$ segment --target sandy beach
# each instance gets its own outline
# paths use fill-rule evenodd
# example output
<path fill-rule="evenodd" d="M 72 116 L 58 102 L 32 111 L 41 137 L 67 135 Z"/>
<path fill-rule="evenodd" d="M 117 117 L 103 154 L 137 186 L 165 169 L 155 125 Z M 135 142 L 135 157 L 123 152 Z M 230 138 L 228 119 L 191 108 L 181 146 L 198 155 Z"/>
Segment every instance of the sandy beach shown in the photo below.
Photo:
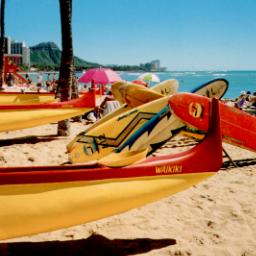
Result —
<path fill-rule="evenodd" d="M 73 255 L 138 255 L 201 256 L 205 255 L 244 256 L 256 256 L 256 250 L 256 160 L 256 153 L 223 143 L 224 147 L 234 160 L 242 160 L 236 163 L 244 166 L 237 167 L 223 168 L 214 176 L 189 189 L 158 201 L 133 210 L 97 221 L 57 231 L 3 241 L 0 245 L 0 255 L 63 255 Z M 77 133 L 85 129 L 85 123 L 71 123 L 71 135 L 67 137 L 56 137 L 57 125 L 51 124 L 17 131 L 0 133 L 0 166 L 9 166 L 44 165 L 61 164 L 67 162 L 66 145 Z M 166 153 L 173 149 L 170 145 L 157 153 Z M 192 141 L 184 140 L 183 142 L 188 144 Z"/>

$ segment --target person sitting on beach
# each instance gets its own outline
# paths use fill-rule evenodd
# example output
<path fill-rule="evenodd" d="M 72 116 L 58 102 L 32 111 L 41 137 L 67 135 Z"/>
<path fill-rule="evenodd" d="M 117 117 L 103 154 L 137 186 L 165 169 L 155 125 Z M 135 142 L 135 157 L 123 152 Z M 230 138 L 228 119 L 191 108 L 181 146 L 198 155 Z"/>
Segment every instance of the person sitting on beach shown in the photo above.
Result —
<path fill-rule="evenodd" d="M 251 94 L 250 90 L 249 92 L 248 90 L 246 93 L 246 101 L 249 102 L 250 102 Z"/>
<path fill-rule="evenodd" d="M 241 91 L 241 94 L 240 95 L 236 100 L 234 104 L 235 107 L 241 109 L 246 105 L 246 99 L 247 95 L 245 91 Z"/>
<path fill-rule="evenodd" d="M 111 112 L 120 107 L 120 103 L 116 100 L 115 99 L 113 95 L 111 89 L 107 94 L 104 99 L 101 103 L 98 109 L 98 113 L 97 117 L 99 118 L 106 115 Z"/>

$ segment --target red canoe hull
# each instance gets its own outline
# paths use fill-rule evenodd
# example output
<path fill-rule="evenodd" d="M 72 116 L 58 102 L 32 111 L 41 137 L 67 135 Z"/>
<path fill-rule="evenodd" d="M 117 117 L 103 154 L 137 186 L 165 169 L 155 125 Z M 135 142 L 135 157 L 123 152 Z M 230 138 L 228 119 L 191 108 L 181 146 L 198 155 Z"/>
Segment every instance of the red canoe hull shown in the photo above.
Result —
<path fill-rule="evenodd" d="M 219 102 L 220 119 L 220 123 L 223 140 L 228 143 L 244 148 L 254 151 L 256 151 L 256 117 L 236 108 L 227 105 L 222 102 Z M 209 123 L 208 121 L 210 110 L 209 105 L 210 99 L 206 97 L 189 93 L 181 93 L 177 94 L 170 98 L 169 103 L 171 107 L 173 112 L 181 119 L 186 123 L 195 127 L 200 130 L 207 131 L 209 127 Z M 193 117 L 197 114 L 197 118 Z"/>

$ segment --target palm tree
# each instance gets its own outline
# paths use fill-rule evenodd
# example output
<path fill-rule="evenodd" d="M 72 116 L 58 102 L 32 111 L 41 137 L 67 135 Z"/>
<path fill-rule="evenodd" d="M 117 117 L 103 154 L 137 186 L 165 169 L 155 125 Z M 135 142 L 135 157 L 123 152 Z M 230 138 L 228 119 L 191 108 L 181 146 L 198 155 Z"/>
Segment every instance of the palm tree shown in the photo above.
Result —
<path fill-rule="evenodd" d="M 3 84 L 4 63 L 4 59 L 5 43 L 5 26 L 4 22 L 5 6 L 5 0 L 1 0 L 1 8 L 0 27 L 1 31 L 0 46 L 0 90 L 2 90 Z"/>
<path fill-rule="evenodd" d="M 72 80 L 74 70 L 73 57 L 72 33 L 72 0 L 59 0 L 60 8 L 61 24 L 62 46 L 62 52 L 61 59 L 60 72 L 57 92 L 60 94 L 60 100 L 63 101 L 69 100 L 71 96 Z M 63 120 L 58 123 L 58 135 L 63 136 L 68 136 L 70 132 L 69 126 L 70 128 L 69 120 Z"/>

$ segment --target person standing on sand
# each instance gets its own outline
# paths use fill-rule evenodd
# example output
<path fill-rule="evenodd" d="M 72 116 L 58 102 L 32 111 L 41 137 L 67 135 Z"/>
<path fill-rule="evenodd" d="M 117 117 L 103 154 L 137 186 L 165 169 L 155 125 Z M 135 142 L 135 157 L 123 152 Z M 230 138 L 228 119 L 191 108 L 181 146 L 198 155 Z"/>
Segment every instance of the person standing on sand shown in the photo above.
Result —
<path fill-rule="evenodd" d="M 50 77 L 50 73 L 47 74 L 46 88 L 47 91 L 50 91 L 51 84 Z"/>
<path fill-rule="evenodd" d="M 40 91 L 42 87 L 43 83 L 43 78 L 42 73 L 39 73 L 37 77 L 37 90 Z"/>
<path fill-rule="evenodd" d="M 56 73 L 53 73 L 52 83 L 56 83 Z"/>
<path fill-rule="evenodd" d="M 31 86 L 32 80 L 28 74 L 26 72 L 25 77 L 26 81 L 27 79 L 27 85 L 29 88 L 30 84 Z"/>
<path fill-rule="evenodd" d="M 9 87 L 13 86 L 14 80 L 14 78 L 12 74 L 13 73 L 9 73 L 7 76 L 6 81 L 8 87 L 9 85 Z"/>
<path fill-rule="evenodd" d="M 53 75 L 51 83 L 50 92 L 54 92 L 55 93 L 57 89 L 57 88 L 56 73 L 53 73 Z"/>

